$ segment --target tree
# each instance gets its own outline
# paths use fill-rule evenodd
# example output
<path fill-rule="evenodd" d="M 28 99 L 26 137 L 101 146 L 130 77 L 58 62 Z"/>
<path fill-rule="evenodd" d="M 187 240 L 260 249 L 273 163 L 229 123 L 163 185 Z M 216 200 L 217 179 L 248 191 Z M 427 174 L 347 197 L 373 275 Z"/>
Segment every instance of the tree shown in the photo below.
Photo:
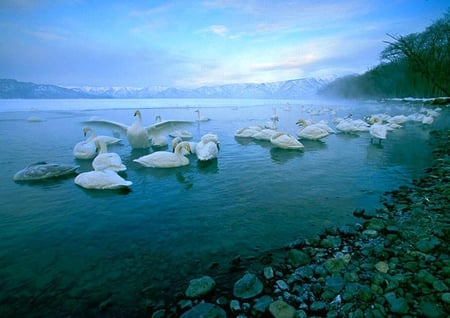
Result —
<path fill-rule="evenodd" d="M 388 61 L 391 63 L 400 63 L 405 60 L 413 72 L 421 75 L 426 81 L 431 90 L 430 95 L 444 94 L 450 97 L 450 9 L 443 17 L 427 28 L 424 32 L 410 34 L 406 36 L 397 36 L 390 34 L 387 35 L 394 41 L 385 41 L 389 46 L 383 50 L 381 56 L 382 60 Z"/>

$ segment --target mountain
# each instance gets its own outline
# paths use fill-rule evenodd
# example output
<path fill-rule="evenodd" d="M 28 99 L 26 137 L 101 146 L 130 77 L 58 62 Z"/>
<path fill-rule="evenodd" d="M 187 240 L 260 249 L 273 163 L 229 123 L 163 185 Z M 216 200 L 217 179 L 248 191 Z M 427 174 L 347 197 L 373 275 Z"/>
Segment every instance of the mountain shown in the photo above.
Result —
<path fill-rule="evenodd" d="M 40 84 L 36 84 L 28 82 L 21 82 L 11 79 L 0 79 L 0 98 L 6 99 L 11 98 L 38 99 L 56 99 L 61 98 L 61 99 L 84 98 L 94 98 L 96 97 L 85 92 L 78 92 L 71 89 L 61 87 L 54 85 Z"/>
<path fill-rule="evenodd" d="M 92 87 L 88 86 L 78 87 L 61 87 L 53 85 L 45 85 L 20 82 L 8 79 L 0 80 L 0 98 L 239 98 L 282 99 L 307 98 L 315 96 L 320 89 L 333 80 L 333 78 L 322 79 L 314 78 L 305 78 L 285 81 L 265 83 L 255 83 L 233 84 L 210 86 L 203 86 L 198 88 L 186 89 L 156 86 L 143 88 L 127 87 Z"/>

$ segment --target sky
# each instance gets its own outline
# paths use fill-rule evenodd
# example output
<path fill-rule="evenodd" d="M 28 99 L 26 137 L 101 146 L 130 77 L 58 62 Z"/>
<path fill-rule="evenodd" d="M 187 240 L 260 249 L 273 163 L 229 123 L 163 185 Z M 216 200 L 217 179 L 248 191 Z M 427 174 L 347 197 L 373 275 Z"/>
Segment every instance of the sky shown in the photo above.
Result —
<path fill-rule="evenodd" d="M 325 78 L 365 72 L 380 63 L 380 53 L 386 46 L 387 34 L 404 35 L 422 31 L 445 14 L 450 6 L 449 0 L 316 0 L 266 0 L 142 1 L 58 0 L 0 0 L 0 78 L 9 78 L 21 81 L 64 86 L 117 86 L 140 87 L 156 86 L 186 88 L 237 83 L 254 83 L 271 82 L 310 77 Z"/>

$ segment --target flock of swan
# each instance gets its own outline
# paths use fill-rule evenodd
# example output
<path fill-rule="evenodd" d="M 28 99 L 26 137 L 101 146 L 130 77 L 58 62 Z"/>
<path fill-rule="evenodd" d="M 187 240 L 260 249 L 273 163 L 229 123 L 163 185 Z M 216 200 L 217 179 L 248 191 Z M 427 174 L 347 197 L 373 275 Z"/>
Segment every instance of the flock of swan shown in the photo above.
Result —
<path fill-rule="evenodd" d="M 169 129 L 171 138 L 172 151 L 155 151 L 132 160 L 144 167 L 157 168 L 171 168 L 189 165 L 190 161 L 187 155 L 194 153 L 199 161 L 209 161 L 217 158 L 220 147 L 219 137 L 213 133 L 207 133 L 197 142 L 189 141 L 193 134 L 178 128 L 193 122 L 187 121 L 162 120 L 160 116 L 156 116 L 155 123 L 143 127 L 141 111 L 134 111 L 135 121 L 130 125 L 103 119 L 92 119 L 85 122 L 90 125 L 83 127 L 82 131 L 86 139 L 75 144 L 73 148 L 73 154 L 76 159 L 83 160 L 92 160 L 91 166 L 93 170 L 77 174 L 74 180 L 75 184 L 87 189 L 115 189 L 132 186 L 132 182 L 123 178 L 119 173 L 128 169 L 117 153 L 108 151 L 108 146 L 120 143 L 122 139 L 110 136 L 97 135 L 91 125 L 108 125 L 122 130 L 126 136 L 129 144 L 134 149 L 146 149 L 150 147 L 166 147 L 169 143 L 165 133 Z M 275 148 L 301 150 L 305 147 L 301 140 L 321 140 L 331 134 L 340 133 L 352 133 L 369 132 L 372 141 L 377 139 L 379 143 L 386 138 L 389 131 L 401 128 L 403 124 L 409 121 L 419 122 L 428 126 L 440 112 L 440 107 L 434 110 L 426 110 L 406 116 L 402 115 L 392 116 L 385 114 L 374 114 L 362 119 L 353 119 L 351 114 L 344 118 L 334 118 L 335 129 L 331 128 L 325 120 L 314 122 L 310 120 L 300 119 L 295 123 L 300 127 L 295 135 L 277 130 L 279 118 L 275 111 L 269 122 L 259 125 L 254 125 L 238 129 L 234 134 L 235 138 L 251 138 L 257 140 L 270 142 Z M 29 166 L 15 174 L 13 178 L 16 181 L 39 180 L 76 173 L 78 166 L 40 162 Z M 200 115 L 200 111 L 196 110 L 198 116 L 196 121 L 207 121 L 211 119 Z"/>
<path fill-rule="evenodd" d="M 361 119 L 354 119 L 351 113 L 346 118 L 334 118 L 335 129 L 331 128 L 325 120 L 314 122 L 310 120 L 299 119 L 296 123 L 299 127 L 295 137 L 290 133 L 278 131 L 277 126 L 279 119 L 276 113 L 271 117 L 271 122 L 261 125 L 254 125 L 238 129 L 235 133 L 235 138 L 248 138 L 265 141 L 269 141 L 273 146 L 284 149 L 303 149 L 304 147 L 300 140 L 320 140 L 331 134 L 339 133 L 356 134 L 363 132 L 369 132 L 371 139 L 371 144 L 376 139 L 380 145 L 382 140 L 387 139 L 388 132 L 396 129 L 403 128 L 402 124 L 411 121 L 422 123 L 424 125 L 429 125 L 433 123 L 435 117 L 439 115 L 441 108 L 437 108 L 433 110 L 423 108 L 418 112 L 407 116 L 401 115 L 391 116 L 387 114 L 374 114 Z"/>

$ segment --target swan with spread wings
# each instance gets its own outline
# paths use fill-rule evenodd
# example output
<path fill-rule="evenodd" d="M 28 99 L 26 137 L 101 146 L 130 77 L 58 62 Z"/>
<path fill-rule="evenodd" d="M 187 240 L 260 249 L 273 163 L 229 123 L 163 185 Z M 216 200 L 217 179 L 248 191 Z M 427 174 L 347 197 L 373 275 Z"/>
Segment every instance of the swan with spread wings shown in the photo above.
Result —
<path fill-rule="evenodd" d="M 116 127 L 120 129 L 125 132 L 127 137 L 128 141 L 132 148 L 137 149 L 147 148 L 151 145 L 150 141 L 153 135 L 158 136 L 167 129 L 173 129 L 178 127 L 187 125 L 193 123 L 189 121 L 175 120 L 166 120 L 158 121 L 148 126 L 142 126 L 142 116 L 140 111 L 136 110 L 134 114 L 136 120 L 130 125 L 125 124 L 113 121 L 100 119 L 96 119 L 88 120 L 87 123 L 92 124 L 104 125 L 108 125 Z"/>

